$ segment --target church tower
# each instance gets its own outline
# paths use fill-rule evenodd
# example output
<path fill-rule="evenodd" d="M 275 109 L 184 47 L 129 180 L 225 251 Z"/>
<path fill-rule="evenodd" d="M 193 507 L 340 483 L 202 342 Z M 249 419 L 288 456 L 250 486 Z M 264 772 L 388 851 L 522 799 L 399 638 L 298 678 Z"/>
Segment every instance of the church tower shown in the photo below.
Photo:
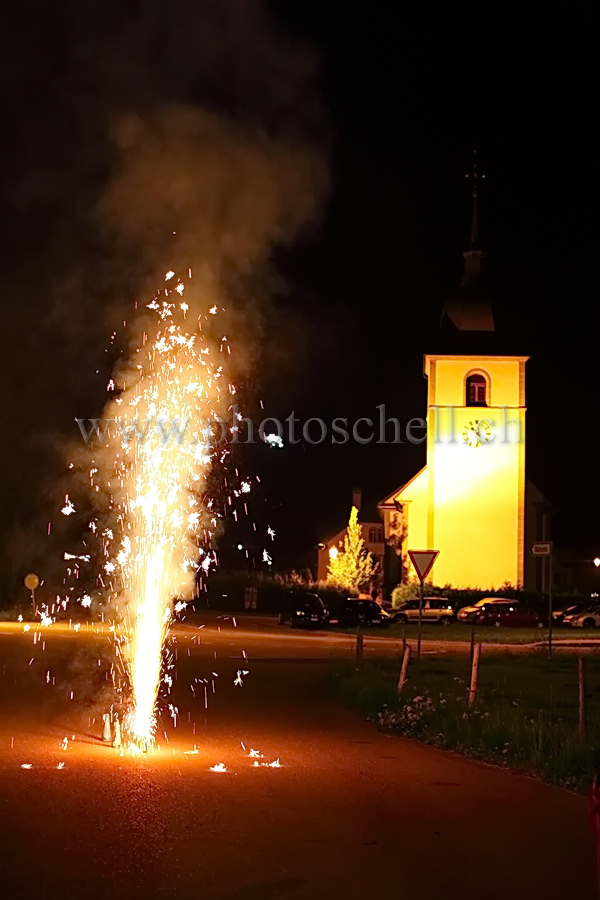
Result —
<path fill-rule="evenodd" d="M 427 411 L 427 465 L 410 481 L 379 504 L 388 537 L 400 544 L 403 560 L 408 549 L 439 549 L 434 571 L 435 583 L 462 587 L 497 588 L 506 583 L 524 585 L 525 497 L 525 365 L 529 357 L 499 354 L 496 342 L 494 319 L 483 281 L 484 252 L 480 243 L 478 222 L 479 174 L 475 157 L 471 178 L 472 219 L 469 245 L 464 253 L 465 271 L 457 296 L 446 305 L 441 321 L 445 334 L 443 352 L 426 354 L 423 369 L 428 382 Z"/>

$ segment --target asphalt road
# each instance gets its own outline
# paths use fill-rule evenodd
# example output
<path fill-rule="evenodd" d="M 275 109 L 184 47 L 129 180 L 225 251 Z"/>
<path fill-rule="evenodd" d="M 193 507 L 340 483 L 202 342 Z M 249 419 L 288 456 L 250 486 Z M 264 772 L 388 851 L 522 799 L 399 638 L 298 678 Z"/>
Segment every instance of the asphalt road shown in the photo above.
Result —
<path fill-rule="evenodd" d="M 201 629 L 178 625 L 170 648 L 177 657 L 171 703 L 178 709 L 175 719 L 166 712 L 161 719 L 156 752 L 139 757 L 124 756 L 99 741 L 101 704 L 93 702 L 102 686 L 104 634 L 54 626 L 39 632 L 0 623 L 0 896 L 14 898 L 105 900 L 171 898 L 178 900 L 275 900 L 279 898 L 411 898 L 415 899 L 594 898 L 593 852 L 584 799 L 529 779 L 376 732 L 373 727 L 331 703 L 321 683 L 328 659 L 352 653 L 352 641 L 344 636 L 326 639 L 246 621 L 236 628 L 231 620 L 221 619 Z M 227 772 L 210 771 L 219 762 Z M 281 767 L 262 765 L 279 759 Z"/>

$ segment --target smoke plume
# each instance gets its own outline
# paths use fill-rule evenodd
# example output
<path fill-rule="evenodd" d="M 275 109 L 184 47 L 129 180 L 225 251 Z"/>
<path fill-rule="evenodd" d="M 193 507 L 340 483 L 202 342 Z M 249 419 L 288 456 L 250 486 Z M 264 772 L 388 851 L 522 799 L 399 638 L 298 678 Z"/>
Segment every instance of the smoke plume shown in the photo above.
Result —
<path fill-rule="evenodd" d="M 12 90 L 5 106 L 12 140 L 7 150 L 6 220 L 12 222 L 5 279 L 10 346 L 0 363 L 4 384 L 10 383 L 5 411 L 11 424 L 1 442 L 3 531 L 7 550 L 5 596 L 9 602 L 25 571 L 35 569 L 49 584 L 58 572 L 51 563 L 65 538 L 57 507 L 65 491 L 64 446 L 77 434 L 73 419 L 98 415 L 103 404 L 107 378 L 116 360 L 136 338 L 132 304 L 153 293 L 167 268 L 191 267 L 203 297 L 213 296 L 231 312 L 232 340 L 243 341 L 243 353 L 236 354 L 247 369 L 257 362 L 263 312 L 273 280 L 272 248 L 293 239 L 316 219 L 328 185 L 324 153 L 328 133 L 317 90 L 318 67 L 312 51 L 282 29 L 256 0 L 159 0 L 55 5 L 42 13 L 25 0 L 5 34 L 2 62 Z M 78 516 L 66 523 L 74 534 Z"/>

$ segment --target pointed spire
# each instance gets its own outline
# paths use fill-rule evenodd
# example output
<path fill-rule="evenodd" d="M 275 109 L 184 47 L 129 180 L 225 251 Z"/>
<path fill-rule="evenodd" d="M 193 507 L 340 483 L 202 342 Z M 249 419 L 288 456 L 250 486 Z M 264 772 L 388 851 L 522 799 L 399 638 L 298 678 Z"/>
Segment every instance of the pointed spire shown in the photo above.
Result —
<path fill-rule="evenodd" d="M 481 181 L 486 177 L 480 170 L 477 149 L 474 149 L 470 171 L 465 176 L 469 182 L 472 202 L 470 240 L 467 248 L 463 254 L 465 265 L 463 276 L 457 296 L 446 304 L 443 315 L 447 316 L 459 331 L 494 331 L 494 319 L 483 281 L 483 264 L 486 254 L 481 248 L 479 232 L 478 205 Z"/>
<path fill-rule="evenodd" d="M 479 181 L 485 179 L 485 175 L 479 171 L 478 158 L 478 151 L 476 147 L 473 151 L 473 157 L 470 171 L 465 174 L 465 178 L 470 182 L 472 205 L 470 244 L 469 250 L 479 249 L 478 201 L 479 197 Z"/>

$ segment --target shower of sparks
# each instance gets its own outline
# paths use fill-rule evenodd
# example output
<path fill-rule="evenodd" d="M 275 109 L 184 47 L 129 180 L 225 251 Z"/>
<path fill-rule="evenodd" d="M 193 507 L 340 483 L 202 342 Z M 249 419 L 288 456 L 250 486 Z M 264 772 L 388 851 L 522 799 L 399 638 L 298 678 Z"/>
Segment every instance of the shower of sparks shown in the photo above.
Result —
<path fill-rule="evenodd" d="M 207 493 L 207 480 L 215 461 L 222 462 L 227 451 L 213 443 L 211 424 L 224 414 L 231 391 L 222 364 L 223 343 L 213 345 L 201 330 L 207 315 L 197 317 L 198 326 L 188 327 L 185 315 L 189 305 L 169 302 L 170 285 L 148 305 L 155 322 L 145 333 L 124 374 L 120 393 L 111 379 L 112 389 L 118 392 L 105 412 L 105 423 L 117 422 L 117 427 L 107 428 L 104 446 L 90 472 L 90 483 L 95 486 L 94 468 L 99 470 L 98 479 L 108 495 L 117 520 L 114 526 L 101 532 L 105 557 L 103 583 L 122 613 L 126 634 L 118 649 L 129 683 L 132 703 L 125 726 L 133 742 L 145 749 L 153 745 L 156 722 L 156 703 L 161 682 L 163 651 L 175 599 L 194 592 L 197 574 L 205 575 L 215 563 L 214 543 L 219 518 Z M 171 289 L 181 296 L 185 286 L 181 281 Z M 183 610 L 186 603 L 177 599 L 176 609 Z M 168 272 L 164 280 L 175 279 L 174 272 Z M 176 723 L 176 711 L 171 706 L 171 714 Z"/>

